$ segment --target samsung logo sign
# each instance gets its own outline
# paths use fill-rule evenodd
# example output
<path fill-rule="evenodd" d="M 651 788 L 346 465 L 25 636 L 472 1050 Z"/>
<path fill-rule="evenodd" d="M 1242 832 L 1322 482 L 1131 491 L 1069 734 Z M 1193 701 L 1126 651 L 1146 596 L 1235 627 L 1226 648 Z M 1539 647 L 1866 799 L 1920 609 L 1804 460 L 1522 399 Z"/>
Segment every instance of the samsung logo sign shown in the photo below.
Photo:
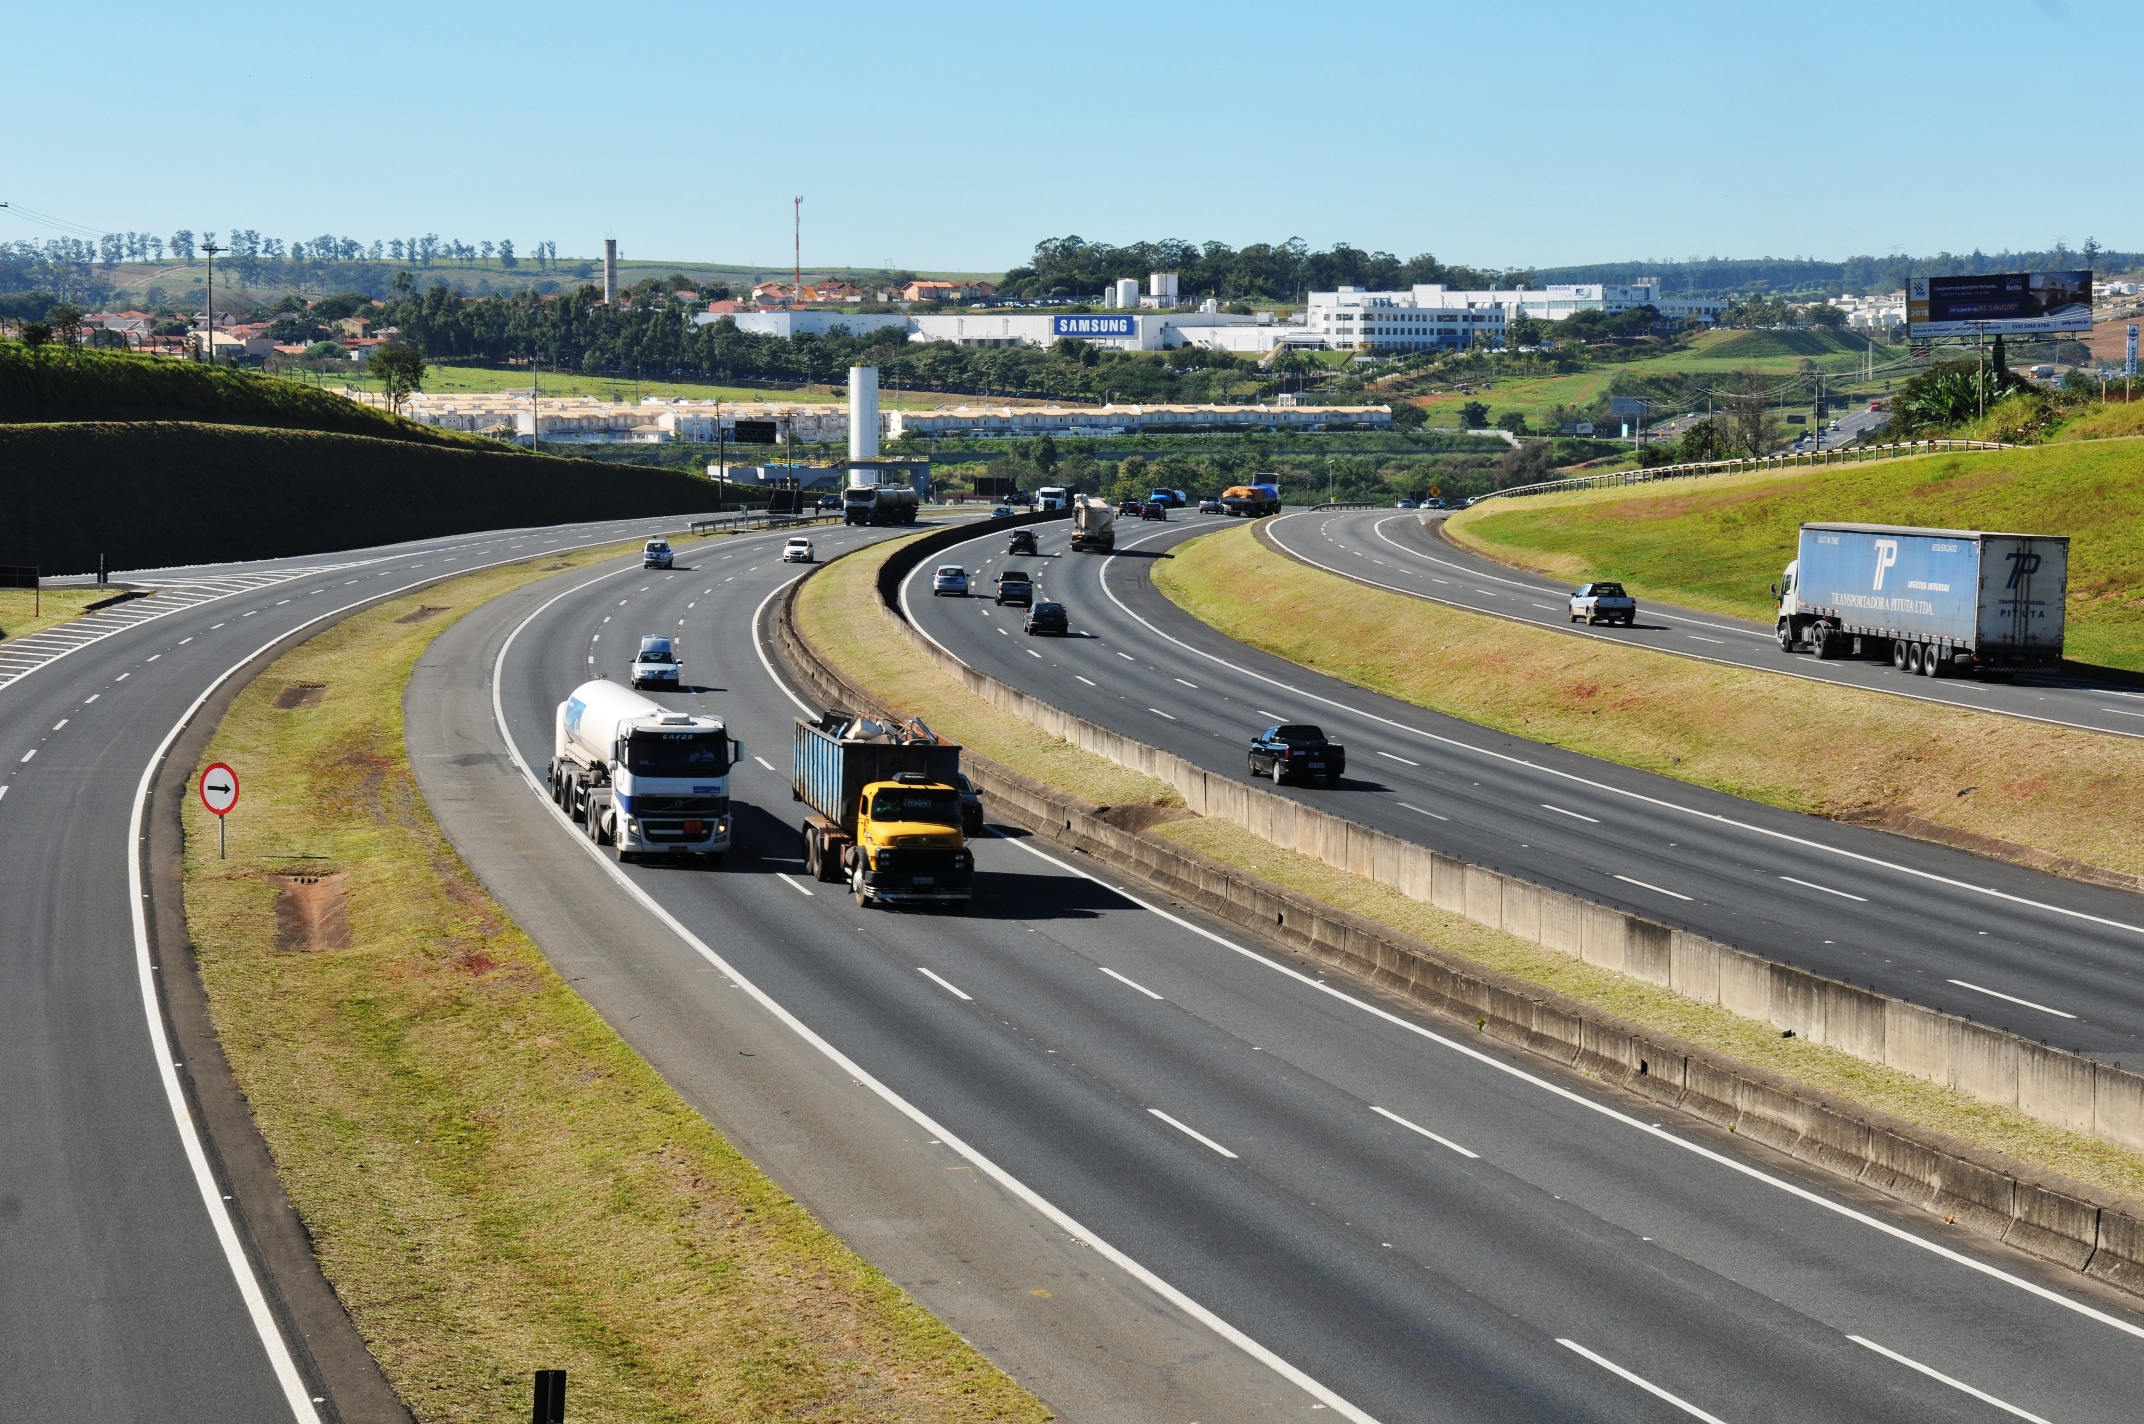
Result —
<path fill-rule="evenodd" d="M 1135 318 L 1128 315 L 1076 315 L 1052 317 L 1052 337 L 1097 338 L 1128 338 L 1137 336 Z"/>

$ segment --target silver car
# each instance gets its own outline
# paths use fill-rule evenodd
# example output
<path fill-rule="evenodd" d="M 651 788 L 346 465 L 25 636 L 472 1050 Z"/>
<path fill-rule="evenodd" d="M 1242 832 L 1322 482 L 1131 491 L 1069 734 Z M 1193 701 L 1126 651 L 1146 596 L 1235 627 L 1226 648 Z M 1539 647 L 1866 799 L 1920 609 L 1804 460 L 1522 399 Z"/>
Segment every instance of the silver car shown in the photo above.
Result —
<path fill-rule="evenodd" d="M 1637 610 L 1635 599 L 1628 594 L 1619 582 L 1602 581 L 1582 585 L 1570 598 L 1570 620 L 1575 623 L 1582 618 L 1589 626 L 1598 623 L 1633 625 Z"/>
<path fill-rule="evenodd" d="M 958 565 L 944 565 L 934 570 L 932 591 L 934 596 L 951 594 L 966 597 L 970 590 L 969 575 L 963 567 Z"/>

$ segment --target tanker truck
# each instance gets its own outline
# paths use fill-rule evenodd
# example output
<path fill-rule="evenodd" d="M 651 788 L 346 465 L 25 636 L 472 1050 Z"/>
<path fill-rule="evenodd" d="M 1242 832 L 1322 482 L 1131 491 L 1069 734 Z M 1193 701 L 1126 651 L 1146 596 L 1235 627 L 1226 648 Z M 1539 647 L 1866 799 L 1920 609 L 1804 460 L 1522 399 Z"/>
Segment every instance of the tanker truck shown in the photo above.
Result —
<path fill-rule="evenodd" d="M 730 740 L 722 719 L 668 708 L 614 683 L 595 679 L 576 688 L 557 708 L 549 784 L 553 799 L 573 820 L 582 823 L 591 842 L 614 847 L 619 862 L 698 855 L 718 864 L 732 841 L 729 771 L 743 755 L 742 744 Z"/>
<path fill-rule="evenodd" d="M 880 483 L 878 470 L 851 468 L 843 495 L 844 524 L 848 526 L 861 525 L 883 526 L 914 524 L 920 504 L 916 491 L 907 484 Z"/>
<path fill-rule="evenodd" d="M 1072 507 L 1074 530 L 1070 545 L 1072 551 L 1105 553 L 1113 551 L 1115 510 L 1107 501 L 1091 496 L 1082 495 L 1075 498 Z"/>

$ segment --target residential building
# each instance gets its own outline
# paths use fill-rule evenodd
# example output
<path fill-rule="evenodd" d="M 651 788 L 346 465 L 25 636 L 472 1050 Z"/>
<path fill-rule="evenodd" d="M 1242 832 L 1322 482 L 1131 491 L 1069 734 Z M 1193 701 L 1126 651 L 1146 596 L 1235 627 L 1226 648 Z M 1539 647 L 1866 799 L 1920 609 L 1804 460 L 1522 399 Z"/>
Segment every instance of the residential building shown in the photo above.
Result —
<path fill-rule="evenodd" d="M 928 300 L 946 302 L 972 301 L 995 296 L 995 286 L 988 282 L 963 283 L 935 280 L 917 280 L 908 284 L 901 292 L 902 299 L 908 301 L 924 301 Z"/>
<path fill-rule="evenodd" d="M 1275 405 L 1111 405 L 1100 407 L 941 407 L 932 411 L 894 410 L 881 415 L 892 438 L 913 435 L 936 438 L 978 438 L 1032 436 L 1117 436 L 1141 433 L 1182 433 L 1217 430 L 1259 431 L 1388 428 L 1391 423 L 1391 407 Z"/>

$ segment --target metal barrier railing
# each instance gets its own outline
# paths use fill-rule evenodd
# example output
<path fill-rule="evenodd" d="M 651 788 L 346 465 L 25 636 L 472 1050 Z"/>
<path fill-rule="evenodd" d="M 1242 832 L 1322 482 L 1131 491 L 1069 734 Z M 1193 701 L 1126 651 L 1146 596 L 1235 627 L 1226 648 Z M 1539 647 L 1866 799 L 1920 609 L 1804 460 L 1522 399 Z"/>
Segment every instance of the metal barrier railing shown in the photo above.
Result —
<path fill-rule="evenodd" d="M 1958 451 L 1993 451 L 2017 447 L 1995 442 L 1960 440 L 1931 440 L 1874 445 L 1853 445 L 1825 451 L 1787 452 L 1778 455 L 1675 465 L 1580 476 L 1498 490 L 1479 496 L 1475 502 L 1492 498 L 1521 496 L 1579 489 L 1606 488 L 1665 480 L 1767 470 L 1859 463 L 1874 459 L 1901 458 L 1912 455 Z"/>

